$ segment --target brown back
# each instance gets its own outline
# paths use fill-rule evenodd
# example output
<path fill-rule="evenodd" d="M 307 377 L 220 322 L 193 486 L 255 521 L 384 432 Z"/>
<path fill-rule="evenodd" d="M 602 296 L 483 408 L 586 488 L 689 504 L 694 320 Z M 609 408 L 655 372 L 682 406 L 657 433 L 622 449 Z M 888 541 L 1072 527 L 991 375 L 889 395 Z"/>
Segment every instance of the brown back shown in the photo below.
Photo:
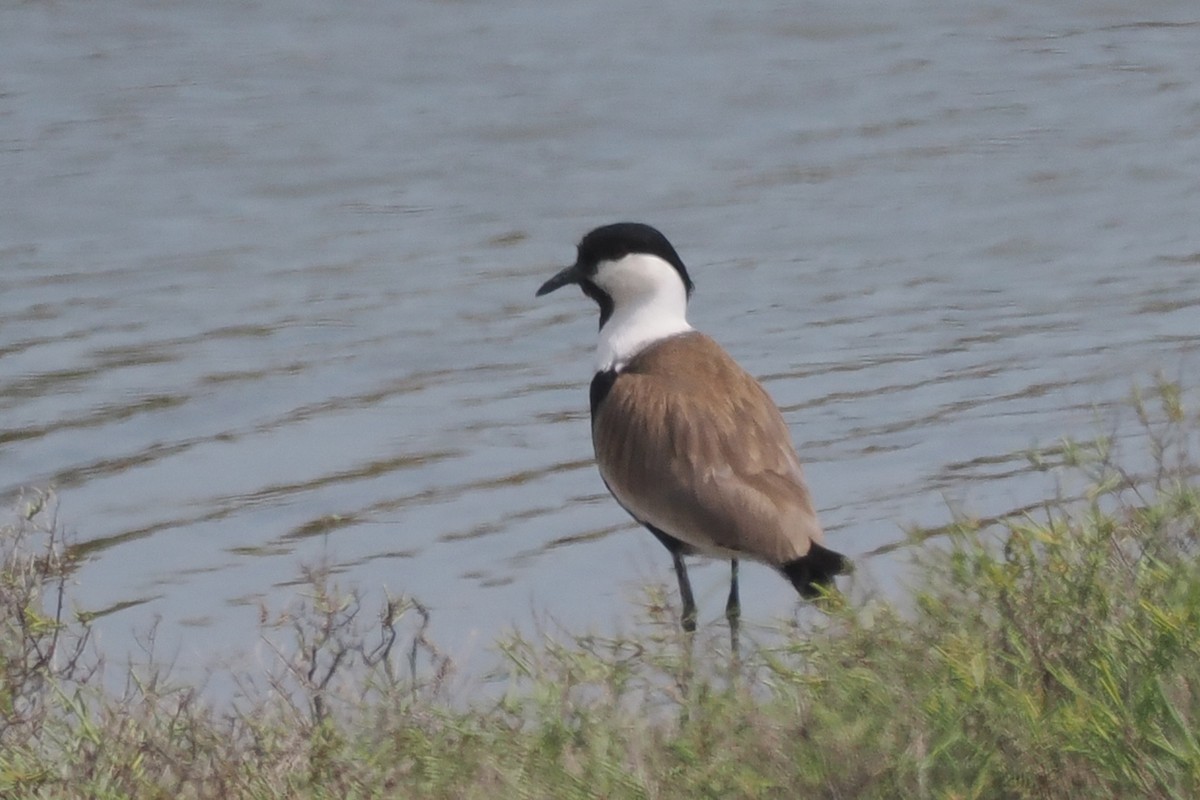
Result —
<path fill-rule="evenodd" d="M 823 542 L 823 536 L 786 423 L 765 390 L 708 336 L 691 331 L 655 343 L 634 357 L 617 377 L 593 418 L 593 440 L 601 473 L 616 499 L 640 521 L 650 524 L 704 552 L 728 557 L 736 554 L 778 566 L 807 554 L 811 542 Z"/>

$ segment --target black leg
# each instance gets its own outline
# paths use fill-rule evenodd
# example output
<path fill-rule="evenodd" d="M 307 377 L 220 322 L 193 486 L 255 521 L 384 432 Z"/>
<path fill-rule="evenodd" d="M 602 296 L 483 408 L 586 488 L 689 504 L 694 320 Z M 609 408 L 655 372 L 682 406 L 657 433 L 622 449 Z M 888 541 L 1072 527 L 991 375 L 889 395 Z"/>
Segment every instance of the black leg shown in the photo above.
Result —
<path fill-rule="evenodd" d="M 697 613 L 694 599 L 682 553 L 678 551 L 672 551 L 674 566 L 679 585 L 681 600 L 683 607 L 681 618 L 682 627 L 686 632 L 691 633 L 695 631 Z"/>
<path fill-rule="evenodd" d="M 693 552 L 689 546 L 652 525 L 643 523 L 648 530 L 666 547 L 671 554 L 679 586 L 681 600 L 683 607 L 681 618 L 682 627 L 687 632 L 691 633 L 695 631 L 697 614 L 695 602 L 683 557 L 685 553 Z"/>
<path fill-rule="evenodd" d="M 732 652 L 737 655 L 739 642 L 738 640 L 740 613 L 740 601 L 738 583 L 738 559 L 731 559 L 731 578 L 730 589 L 725 612 L 730 628 Z"/>

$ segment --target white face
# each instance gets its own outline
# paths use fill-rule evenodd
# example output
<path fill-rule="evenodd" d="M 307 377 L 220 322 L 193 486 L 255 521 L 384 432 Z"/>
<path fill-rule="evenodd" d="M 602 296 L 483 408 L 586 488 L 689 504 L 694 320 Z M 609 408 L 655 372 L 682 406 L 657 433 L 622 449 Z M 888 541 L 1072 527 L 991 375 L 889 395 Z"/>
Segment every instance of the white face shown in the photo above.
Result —
<path fill-rule="evenodd" d="M 686 304 L 686 289 L 677 271 L 667 262 L 657 256 L 645 254 L 631 254 L 615 261 L 603 261 L 598 264 L 593 282 L 613 299 L 615 307 L 647 301 L 657 295 L 665 294 L 674 299 L 681 298 Z"/>

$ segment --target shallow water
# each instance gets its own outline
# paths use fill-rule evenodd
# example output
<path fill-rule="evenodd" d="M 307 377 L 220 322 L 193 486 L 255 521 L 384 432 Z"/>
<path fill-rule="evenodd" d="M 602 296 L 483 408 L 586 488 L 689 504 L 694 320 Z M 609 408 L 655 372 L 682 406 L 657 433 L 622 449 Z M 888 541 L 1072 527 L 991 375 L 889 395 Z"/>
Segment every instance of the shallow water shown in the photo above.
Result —
<path fill-rule="evenodd" d="M 0 49 L 0 490 L 55 485 L 63 519 L 89 554 L 75 588 L 87 608 L 112 611 L 97 622 L 110 653 L 156 619 L 185 661 L 252 645 L 260 600 L 277 607 L 293 596 L 297 564 L 328 557 L 352 584 L 415 594 L 432 608 L 435 636 L 466 661 L 502 629 L 548 618 L 578 629 L 626 625 L 643 581 L 672 582 L 667 555 L 609 500 L 590 459 L 586 396 L 596 324 L 592 304 L 565 292 L 535 301 L 533 293 L 591 226 L 623 218 L 650 221 L 672 237 L 698 284 L 691 318 L 767 384 L 790 422 L 833 545 L 860 560 L 860 586 L 895 586 L 903 555 L 865 555 L 903 538 L 905 525 L 946 523 L 952 506 L 994 515 L 1039 499 L 1050 487 L 1022 453 L 1066 434 L 1091 435 L 1155 369 L 1188 382 L 1200 343 L 1200 79 L 1200 14 L 1188 3 L 992 3 L 819 3 L 792 10 L 771 3 L 565 4 L 443 2 L 326 4 L 30 2 L 5 9 Z M 792 589 L 760 567 L 744 571 L 743 605 L 752 620 L 792 613 Z M 704 620 L 721 618 L 726 570 L 714 565 L 694 572 Z"/>

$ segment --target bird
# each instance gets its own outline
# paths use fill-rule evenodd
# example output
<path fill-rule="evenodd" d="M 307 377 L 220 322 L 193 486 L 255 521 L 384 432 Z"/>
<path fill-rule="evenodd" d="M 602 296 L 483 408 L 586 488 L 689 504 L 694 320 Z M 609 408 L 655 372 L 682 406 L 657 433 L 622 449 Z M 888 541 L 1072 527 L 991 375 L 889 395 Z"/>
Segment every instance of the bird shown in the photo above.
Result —
<path fill-rule="evenodd" d="M 819 598 L 850 565 L 848 558 L 828 547 L 786 421 L 766 390 L 714 340 L 687 322 L 687 306 L 695 285 L 675 248 L 659 230 L 645 223 L 621 222 L 595 227 L 578 242 L 576 260 L 539 286 L 537 298 L 573 284 L 600 307 L 595 369 L 589 392 L 592 437 L 597 466 L 607 488 L 620 506 L 659 540 L 670 553 L 679 587 L 684 632 L 695 632 L 697 613 L 684 556 L 699 555 L 731 561 L 730 589 L 725 610 L 735 648 L 741 611 L 738 584 L 739 559 L 761 562 L 783 574 L 804 598 Z"/>

